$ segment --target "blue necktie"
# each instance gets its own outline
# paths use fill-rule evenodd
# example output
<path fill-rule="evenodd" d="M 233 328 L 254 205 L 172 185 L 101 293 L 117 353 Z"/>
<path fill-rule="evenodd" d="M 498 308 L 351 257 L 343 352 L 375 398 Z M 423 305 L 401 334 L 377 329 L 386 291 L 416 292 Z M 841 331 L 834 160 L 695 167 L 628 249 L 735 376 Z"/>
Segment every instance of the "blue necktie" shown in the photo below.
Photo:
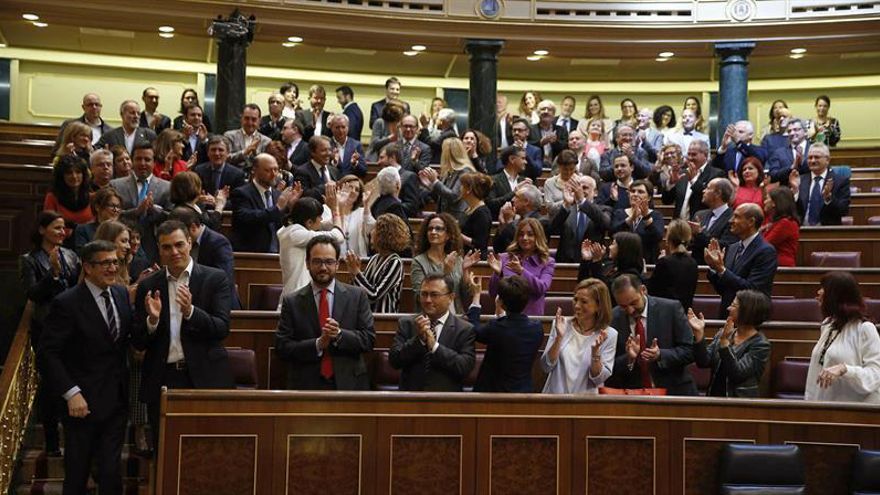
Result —
<path fill-rule="evenodd" d="M 221 181 L 222 173 L 221 169 L 214 169 L 212 172 L 212 179 L 214 186 L 214 194 L 221 188 Z"/>
<path fill-rule="evenodd" d="M 807 217 L 809 225 L 818 225 L 820 222 L 820 212 L 823 204 L 823 200 L 821 186 L 821 176 L 819 176 L 814 178 L 813 186 L 812 186 L 808 203 L 808 212 Z"/>
<path fill-rule="evenodd" d="M 583 240 L 586 228 L 586 216 L 578 207 L 577 213 L 578 217 L 577 218 L 577 239 L 579 243 Z"/>
<path fill-rule="evenodd" d="M 138 204 L 140 204 L 146 197 L 149 190 L 149 180 L 138 181 L 138 183 L 142 185 L 138 195 Z"/>

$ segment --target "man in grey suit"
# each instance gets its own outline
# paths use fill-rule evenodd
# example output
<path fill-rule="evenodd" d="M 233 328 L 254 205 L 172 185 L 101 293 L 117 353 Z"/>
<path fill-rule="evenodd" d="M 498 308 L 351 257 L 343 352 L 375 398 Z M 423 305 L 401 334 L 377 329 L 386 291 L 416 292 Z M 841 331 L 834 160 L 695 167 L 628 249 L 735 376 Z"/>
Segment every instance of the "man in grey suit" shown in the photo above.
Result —
<path fill-rule="evenodd" d="M 282 360 L 289 362 L 287 385 L 289 389 L 306 390 L 369 390 L 370 382 L 363 354 L 371 351 L 375 340 L 374 321 L 366 293 L 363 289 L 339 282 L 336 277 L 340 248 L 330 236 L 320 235 L 311 239 L 306 246 L 306 262 L 312 282 L 282 299 L 280 320 L 275 339 L 276 352 Z"/>
<path fill-rule="evenodd" d="M 606 382 L 606 386 L 618 388 L 665 388 L 668 395 L 698 395 L 692 376 L 685 367 L 693 361 L 693 336 L 686 319 L 684 310 L 678 301 L 650 296 L 638 276 L 634 274 L 622 274 L 614 280 L 611 288 L 618 305 L 613 309 L 611 325 L 618 333 L 615 362 L 612 376 Z"/>
<path fill-rule="evenodd" d="M 423 279 L 419 294 L 424 314 L 402 318 L 389 354 L 390 366 L 401 370 L 400 390 L 417 391 L 440 391 L 451 392 L 462 391 L 463 383 L 475 364 L 475 333 L 471 324 L 455 315 L 451 309 L 454 297 L 451 289 L 454 285 L 448 276 L 434 272 Z"/>
<path fill-rule="evenodd" d="M 258 131 L 261 115 L 260 107 L 252 102 L 244 106 L 240 120 L 241 128 L 227 131 L 223 134 L 230 144 L 229 163 L 243 168 L 257 155 L 263 152 L 271 141 L 269 137 L 262 135 Z"/>
<path fill-rule="evenodd" d="M 400 128 L 401 138 L 398 142 L 400 149 L 400 166 L 413 172 L 417 172 L 429 165 L 432 159 L 432 150 L 427 144 L 417 139 L 418 127 L 418 121 L 416 117 L 411 115 L 406 115 L 401 121 Z M 381 150 L 387 142 L 377 145 L 377 150 Z"/>
<path fill-rule="evenodd" d="M 135 100 L 125 100 L 120 107 L 120 116 L 122 120 L 122 126 L 109 131 L 103 134 L 94 147 L 99 148 L 111 147 L 117 145 L 125 146 L 130 155 L 133 155 L 133 150 L 136 144 L 146 142 L 152 144 L 157 137 L 155 132 L 148 128 L 143 127 L 139 127 L 140 117 L 140 106 Z"/>
<path fill-rule="evenodd" d="M 728 206 L 735 192 L 732 183 L 726 178 L 720 177 L 711 180 L 703 191 L 702 196 L 702 203 L 709 208 L 697 213 L 695 220 L 688 222 L 691 228 L 692 234 L 691 250 L 694 258 L 700 265 L 706 264 L 704 258 L 704 249 L 708 247 L 711 240 L 716 239 L 722 249 L 739 240 L 730 231 L 730 221 L 733 212 Z"/>

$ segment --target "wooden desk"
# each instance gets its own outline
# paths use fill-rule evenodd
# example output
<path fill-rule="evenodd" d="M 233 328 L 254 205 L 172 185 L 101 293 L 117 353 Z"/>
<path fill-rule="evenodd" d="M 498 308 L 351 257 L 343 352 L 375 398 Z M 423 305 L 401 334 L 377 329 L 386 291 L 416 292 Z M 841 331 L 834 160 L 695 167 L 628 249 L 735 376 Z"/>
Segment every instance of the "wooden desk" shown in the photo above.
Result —
<path fill-rule="evenodd" d="M 322 493 L 331 482 L 335 493 L 388 494 L 562 494 L 667 495 L 715 493 L 720 449 L 729 441 L 764 444 L 796 443 L 803 452 L 808 494 L 845 495 L 856 450 L 880 448 L 880 429 L 877 406 L 789 401 L 663 397 L 558 396 L 550 395 L 227 391 L 167 391 L 162 397 L 162 435 L 158 457 L 158 492 L 168 494 L 269 494 Z"/>

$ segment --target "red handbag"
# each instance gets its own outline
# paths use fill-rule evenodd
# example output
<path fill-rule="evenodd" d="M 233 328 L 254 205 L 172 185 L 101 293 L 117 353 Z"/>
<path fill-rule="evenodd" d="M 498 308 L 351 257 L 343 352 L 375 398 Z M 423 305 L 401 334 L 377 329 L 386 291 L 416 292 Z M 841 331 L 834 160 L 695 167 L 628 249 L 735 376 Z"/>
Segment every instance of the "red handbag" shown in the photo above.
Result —
<path fill-rule="evenodd" d="M 627 389 L 607 387 L 599 387 L 598 392 L 601 395 L 618 395 L 661 396 L 667 395 L 667 390 L 664 388 L 643 388 Z"/>

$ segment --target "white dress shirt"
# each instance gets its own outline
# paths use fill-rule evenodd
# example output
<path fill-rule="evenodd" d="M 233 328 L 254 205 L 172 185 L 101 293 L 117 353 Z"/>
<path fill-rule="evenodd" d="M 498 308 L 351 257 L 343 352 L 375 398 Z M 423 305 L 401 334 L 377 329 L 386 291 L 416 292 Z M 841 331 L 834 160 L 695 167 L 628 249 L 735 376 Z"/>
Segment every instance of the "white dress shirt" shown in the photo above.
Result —
<path fill-rule="evenodd" d="M 191 306 L 190 311 L 188 315 L 183 315 L 180 306 L 177 302 L 176 297 L 177 291 L 180 286 L 184 286 L 188 287 L 194 263 L 191 257 L 188 264 L 179 277 L 175 278 L 166 270 L 166 274 L 168 290 L 169 314 L 169 332 L 170 336 L 168 356 L 166 362 L 173 363 L 186 360 L 181 341 L 181 327 L 184 319 L 189 320 L 195 307 Z M 147 321 L 148 332 L 152 333 L 156 331 L 158 324 L 152 325 L 148 316 Z"/>

